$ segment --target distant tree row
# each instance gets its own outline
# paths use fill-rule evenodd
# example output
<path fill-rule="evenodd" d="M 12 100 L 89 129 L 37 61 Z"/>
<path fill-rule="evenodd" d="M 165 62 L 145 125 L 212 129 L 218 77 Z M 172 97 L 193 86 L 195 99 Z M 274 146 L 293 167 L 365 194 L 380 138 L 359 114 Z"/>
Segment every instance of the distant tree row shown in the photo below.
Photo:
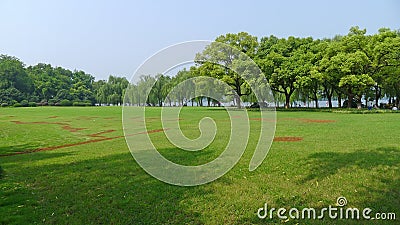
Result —
<path fill-rule="evenodd" d="M 298 37 L 278 38 L 274 36 L 264 37 L 258 42 L 257 37 L 244 33 L 220 35 L 215 41 L 235 47 L 255 61 L 265 76 L 274 94 L 278 104 L 283 101 L 287 109 L 293 101 L 302 102 L 314 101 L 317 108 L 319 100 L 323 99 L 328 102 L 328 106 L 332 108 L 332 100 L 337 99 L 340 108 L 345 99 L 347 101 L 346 106 L 351 107 L 355 104 L 361 106 L 362 102 L 373 101 L 377 106 L 379 100 L 384 96 L 388 97 L 391 104 L 399 105 L 400 95 L 400 32 L 386 28 L 381 28 L 377 34 L 366 35 L 366 30 L 352 27 L 346 36 L 336 36 L 331 39 L 296 38 Z M 164 100 L 170 103 L 184 104 L 184 99 L 193 101 L 202 104 L 202 96 L 192 100 L 191 93 L 184 93 L 192 88 L 183 88 L 182 93 L 175 93 L 174 99 L 165 99 L 170 89 L 179 83 L 189 78 L 201 76 L 207 76 L 217 78 L 228 84 L 237 92 L 233 99 L 241 98 L 243 102 L 255 100 L 247 82 L 231 70 L 227 69 L 235 67 L 239 70 L 246 70 L 246 65 L 241 65 L 239 57 L 235 54 L 229 55 L 224 48 L 209 47 L 195 57 L 197 65 L 187 70 L 182 70 L 173 77 L 161 75 L 153 76 L 142 76 L 139 82 L 131 86 L 131 92 L 144 93 L 146 89 L 151 88 L 148 98 L 139 94 L 131 95 L 130 103 L 145 105 L 162 105 Z M 157 81 L 152 88 L 147 86 L 153 82 Z M 208 59 L 219 64 L 204 62 Z M 208 104 L 212 103 L 212 99 L 208 99 Z M 205 91 L 208 86 L 204 86 Z"/>
<path fill-rule="evenodd" d="M 274 93 L 276 106 L 282 101 L 287 109 L 294 102 L 307 102 L 314 101 L 317 108 L 320 99 L 327 100 L 329 108 L 333 106 L 332 101 L 337 99 L 339 107 L 347 100 L 346 107 L 352 107 L 354 103 L 359 106 L 364 102 L 372 101 L 377 105 L 382 96 L 388 98 L 390 104 L 399 105 L 400 101 L 400 31 L 381 28 L 376 34 L 368 35 L 365 30 L 358 27 L 352 27 L 347 35 L 324 39 L 302 38 L 295 37 L 279 38 L 272 35 L 260 39 L 245 32 L 222 35 L 216 38 L 216 43 L 223 43 L 234 47 L 254 60 L 264 75 Z M 27 67 L 17 58 L 5 55 L 0 55 L 0 104 L 11 105 L 23 102 L 25 106 L 31 103 L 50 104 L 73 104 L 73 102 L 89 104 L 119 105 L 124 102 L 125 89 L 129 92 L 126 99 L 128 103 L 136 105 L 151 105 L 156 106 L 194 103 L 201 106 L 206 99 L 207 105 L 220 104 L 215 99 L 207 98 L 210 91 L 217 89 L 205 77 L 217 78 L 230 86 L 235 92 L 226 99 L 240 106 L 240 100 L 250 102 L 258 101 L 251 89 L 251 85 L 235 72 L 253 73 L 238 55 L 223 48 L 210 45 L 195 57 L 196 66 L 179 71 L 175 76 L 157 75 L 143 75 L 135 84 L 130 84 L 126 78 L 110 76 L 108 80 L 95 81 L 93 76 L 82 71 L 74 71 L 41 63 L 34 66 Z M 175 86 L 188 79 L 189 81 L 170 92 Z M 195 91 L 201 95 L 194 96 L 194 81 L 196 85 Z M 211 63 L 206 60 L 219 63 Z"/>
<path fill-rule="evenodd" d="M 8 105 L 27 106 L 33 106 L 34 104 L 47 105 L 74 105 L 92 105 L 96 103 L 103 104 L 121 104 L 123 93 L 128 84 L 126 78 L 110 76 L 108 81 L 102 80 L 96 82 L 93 76 L 82 71 L 73 71 L 60 67 L 53 67 L 49 64 L 40 63 L 34 66 L 27 67 L 16 57 L 4 55 L 0 55 L 0 103 L 4 106 Z"/>

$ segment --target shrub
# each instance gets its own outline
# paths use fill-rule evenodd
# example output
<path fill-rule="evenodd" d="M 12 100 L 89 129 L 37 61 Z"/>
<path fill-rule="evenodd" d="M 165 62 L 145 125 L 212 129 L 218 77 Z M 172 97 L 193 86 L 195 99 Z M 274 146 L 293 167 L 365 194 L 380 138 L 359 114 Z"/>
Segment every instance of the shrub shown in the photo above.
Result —
<path fill-rule="evenodd" d="M 73 102 L 73 106 L 92 106 L 92 103 L 90 102 Z"/>
<path fill-rule="evenodd" d="M 7 107 L 8 105 L 8 103 L 3 103 L 2 102 L 1 107 Z"/>
<path fill-rule="evenodd" d="M 27 100 L 23 100 L 20 102 L 21 106 L 25 107 L 29 106 L 29 102 Z"/>
<path fill-rule="evenodd" d="M 72 106 L 72 102 L 70 100 L 64 99 L 65 100 L 61 100 L 59 103 L 59 105 L 64 106 Z"/>
<path fill-rule="evenodd" d="M 82 102 L 75 102 L 74 101 L 73 106 L 84 106 L 86 105 Z"/>
<path fill-rule="evenodd" d="M 47 106 L 48 104 L 49 103 L 45 100 L 41 100 L 39 104 L 38 102 L 37 105 L 42 106 Z"/>
<path fill-rule="evenodd" d="M 51 106 L 52 106 L 56 105 L 57 101 L 56 103 L 55 99 L 49 99 L 48 101 L 48 105 Z"/>
<path fill-rule="evenodd" d="M 17 107 L 21 107 L 23 106 L 19 103 L 16 103 L 12 106 Z"/>
<path fill-rule="evenodd" d="M 29 107 L 36 107 L 37 106 L 36 102 L 29 102 Z"/>

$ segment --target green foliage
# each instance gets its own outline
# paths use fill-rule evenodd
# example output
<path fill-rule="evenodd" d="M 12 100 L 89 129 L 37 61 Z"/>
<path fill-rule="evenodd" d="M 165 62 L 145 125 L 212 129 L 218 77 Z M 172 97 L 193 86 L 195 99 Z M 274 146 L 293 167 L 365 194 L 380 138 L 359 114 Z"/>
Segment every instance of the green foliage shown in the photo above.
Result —
<path fill-rule="evenodd" d="M 37 105 L 37 103 L 35 102 L 29 102 L 28 105 L 30 107 L 36 107 Z"/>
<path fill-rule="evenodd" d="M 108 81 L 101 80 L 93 83 L 94 94 L 96 102 L 100 104 L 105 104 L 109 105 L 111 104 L 115 105 L 119 105 L 123 103 L 123 98 L 125 94 L 125 91 L 129 84 L 129 82 L 126 78 L 122 77 L 118 77 L 112 76 L 110 74 Z"/>
<path fill-rule="evenodd" d="M 93 105 L 89 102 L 73 102 L 73 104 L 71 105 L 76 106 L 89 106 Z"/>
<path fill-rule="evenodd" d="M 184 69 L 171 77 L 159 74 L 150 74 L 141 76 L 137 83 L 131 84 L 126 78 L 109 75 L 108 80 L 95 81 L 93 76 L 82 71 L 74 71 L 42 63 L 27 67 L 17 58 L 0 54 L 0 102 L 12 105 L 23 100 L 30 102 L 40 102 L 40 105 L 61 105 L 61 101 L 68 100 L 73 103 L 88 102 L 92 105 L 96 104 L 107 105 L 122 105 L 125 99 L 127 104 L 155 106 L 169 104 L 183 105 L 196 100 L 200 106 L 204 97 L 193 98 L 194 79 L 181 85 L 173 93 L 167 94 L 178 84 L 190 78 L 205 76 L 216 78 L 225 82 L 235 91 L 228 98 L 236 103 L 240 99 L 247 101 L 255 101 L 255 95 L 249 87 L 260 81 L 245 82 L 236 72 L 249 75 L 259 73 L 250 67 L 240 55 L 246 54 L 257 63 L 274 93 L 277 105 L 282 100 L 288 108 L 293 101 L 315 101 L 316 107 L 320 98 L 326 98 L 332 108 L 332 98 L 340 99 L 345 98 L 352 102 L 354 98 L 360 104 L 362 99 L 375 100 L 375 105 L 382 96 L 397 100 L 393 103 L 400 107 L 400 32 L 383 27 L 375 34 L 367 34 L 367 30 L 352 26 L 346 35 L 326 39 L 300 38 L 291 36 L 287 38 L 279 38 L 272 35 L 260 39 L 245 32 L 233 33 L 218 36 L 213 43 L 197 55 L 195 59 L 196 65 L 188 70 Z M 199 91 L 206 95 L 210 90 L 210 85 L 202 84 Z M 223 43 L 233 47 L 238 51 L 230 50 L 219 43 Z M 208 99 L 209 105 L 213 99 Z"/>
<path fill-rule="evenodd" d="M 22 100 L 20 103 L 23 107 L 27 107 L 29 104 L 30 103 L 26 100 Z"/>
<path fill-rule="evenodd" d="M 72 102 L 70 100 L 64 99 L 65 100 L 61 100 L 59 104 L 62 106 L 72 106 Z"/>

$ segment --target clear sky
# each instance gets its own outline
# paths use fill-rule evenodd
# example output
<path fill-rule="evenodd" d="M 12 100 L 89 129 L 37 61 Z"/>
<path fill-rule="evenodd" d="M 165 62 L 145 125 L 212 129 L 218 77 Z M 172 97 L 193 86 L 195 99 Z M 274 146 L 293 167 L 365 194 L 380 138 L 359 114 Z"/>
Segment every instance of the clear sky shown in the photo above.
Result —
<path fill-rule="evenodd" d="M 286 0 L 262 1 L 211 1 L 207 0 L 195 1 L 178 1 L 174 0 L 162 1 L 97 1 L 71 0 L 65 1 L 43 0 L 0 0 L 0 53 L 16 56 L 28 65 L 32 65 L 42 62 L 71 69 L 83 70 L 99 79 L 106 79 L 110 74 L 130 78 L 141 63 L 157 51 L 170 45 L 185 41 L 196 40 L 213 40 L 221 34 L 245 31 L 260 38 L 264 36 L 275 35 L 279 37 L 296 36 L 302 37 L 311 36 L 315 38 L 332 37 L 337 34 L 347 34 L 350 27 L 357 25 L 361 28 L 366 28 L 368 33 L 375 33 L 381 27 L 400 29 L 400 0 L 331 0 L 306 0 L 290 1 Z"/>

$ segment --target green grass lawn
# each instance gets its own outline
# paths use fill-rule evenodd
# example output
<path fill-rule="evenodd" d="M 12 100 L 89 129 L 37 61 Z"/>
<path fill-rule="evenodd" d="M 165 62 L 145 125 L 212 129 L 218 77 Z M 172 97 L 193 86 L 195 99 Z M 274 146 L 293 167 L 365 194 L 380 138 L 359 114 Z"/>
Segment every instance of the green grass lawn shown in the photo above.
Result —
<path fill-rule="evenodd" d="M 242 158 L 235 167 L 221 178 L 209 184 L 192 187 L 183 187 L 166 184 L 147 174 L 134 160 L 130 153 L 123 136 L 120 107 L 39 107 L 35 108 L 0 108 L 0 224 L 7 224 L 164 224 L 261 224 L 270 223 L 283 224 L 400 224 L 400 113 L 376 114 L 348 114 L 324 112 L 277 112 L 276 140 L 263 164 L 253 172 L 248 172 L 248 166 L 255 149 L 258 132 L 252 131 L 249 144 Z M 229 137 L 229 120 L 225 111 L 205 108 L 188 108 L 183 108 L 180 123 L 184 134 L 193 138 L 199 135 L 198 121 L 205 116 L 214 118 L 218 128 L 217 138 L 207 149 L 197 152 L 187 152 L 174 148 L 165 138 L 162 132 L 149 134 L 156 146 L 165 157 L 180 164 L 199 165 L 212 160 L 222 151 Z M 259 219 L 256 211 L 266 203 L 271 207 L 299 208 L 312 207 L 319 209 L 334 204 L 339 196 L 347 197 L 347 207 L 370 208 L 375 212 L 396 212 L 397 219 L 393 221 L 381 221 L 332 220 L 327 217 L 323 220 L 281 220 L 275 215 L 273 219 Z M 149 108 L 147 116 L 152 119 L 147 123 L 151 129 L 162 128 L 157 119 L 160 113 L 159 108 Z M 259 127 L 259 121 L 251 120 L 251 129 Z M 248 112 L 251 118 L 259 118 L 259 112 Z M 292 142 L 285 141 L 285 137 L 296 137 L 300 139 Z"/>

